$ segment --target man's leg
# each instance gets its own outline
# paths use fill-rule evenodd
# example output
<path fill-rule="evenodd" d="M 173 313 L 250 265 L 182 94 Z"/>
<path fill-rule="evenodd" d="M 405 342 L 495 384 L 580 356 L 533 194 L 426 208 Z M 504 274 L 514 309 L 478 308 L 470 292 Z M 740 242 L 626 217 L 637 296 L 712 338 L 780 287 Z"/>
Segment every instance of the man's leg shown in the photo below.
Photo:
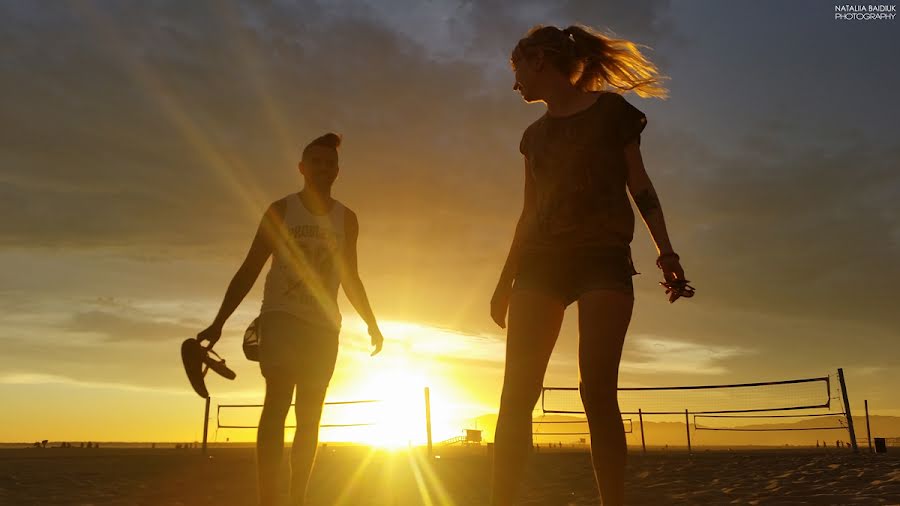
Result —
<path fill-rule="evenodd" d="M 270 375 L 266 380 L 266 391 L 264 405 L 258 426 L 257 443 L 257 464 L 260 506 L 269 506 L 278 504 L 278 478 L 281 465 L 284 442 L 284 431 L 285 419 L 291 403 L 294 386 L 293 379 L 288 376 L 280 376 Z"/>
<path fill-rule="evenodd" d="M 617 399 L 617 383 L 619 367 L 625 336 L 632 316 L 634 300 L 633 295 L 618 290 L 594 290 L 583 295 L 579 300 L 579 360 L 580 390 L 588 422 L 591 439 L 591 454 L 596 479 L 604 506 L 619 506 L 624 504 L 624 477 L 627 453 L 625 434 Z"/>
<path fill-rule="evenodd" d="M 513 504 L 520 479 L 525 467 L 525 461 L 532 448 L 532 412 L 541 392 L 545 371 L 559 332 L 565 309 L 563 303 L 552 297 L 535 291 L 517 290 L 512 293 L 509 309 L 505 372 L 500 407 L 495 437 L 495 445 L 492 478 L 492 505 L 505 506 Z"/>
<path fill-rule="evenodd" d="M 327 387 L 307 386 L 298 383 L 295 400 L 296 428 L 291 455 L 291 506 L 300 506 L 304 504 L 309 480 L 317 449 L 319 426 Z"/>

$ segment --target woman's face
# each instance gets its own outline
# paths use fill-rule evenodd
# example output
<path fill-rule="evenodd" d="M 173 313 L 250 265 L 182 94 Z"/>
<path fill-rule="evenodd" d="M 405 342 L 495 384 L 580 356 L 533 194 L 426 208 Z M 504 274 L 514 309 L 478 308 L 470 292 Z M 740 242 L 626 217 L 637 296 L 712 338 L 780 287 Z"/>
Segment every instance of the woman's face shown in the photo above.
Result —
<path fill-rule="evenodd" d="M 542 60 L 541 55 L 536 55 L 530 58 L 526 57 L 521 52 L 516 51 L 512 60 L 515 81 L 513 89 L 521 94 L 524 101 L 529 103 L 540 100 L 539 85 L 539 73 L 542 66 Z"/>

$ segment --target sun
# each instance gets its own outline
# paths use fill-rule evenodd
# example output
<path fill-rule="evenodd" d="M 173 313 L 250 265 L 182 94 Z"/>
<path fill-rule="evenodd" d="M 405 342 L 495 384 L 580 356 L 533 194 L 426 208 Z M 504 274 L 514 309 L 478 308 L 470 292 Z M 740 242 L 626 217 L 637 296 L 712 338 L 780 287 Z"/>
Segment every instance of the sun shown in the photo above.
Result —
<path fill-rule="evenodd" d="M 392 370 L 377 374 L 369 379 L 375 389 L 381 392 L 383 401 L 374 432 L 374 439 L 366 443 L 379 447 L 396 448 L 424 442 L 426 435 L 425 405 L 424 392 L 426 381 L 424 376 L 408 370 Z"/>
<path fill-rule="evenodd" d="M 383 321 L 381 325 L 383 332 L 393 340 L 378 357 L 369 357 L 368 347 L 360 346 L 356 352 L 345 355 L 338 381 L 329 395 L 329 400 L 338 401 L 363 400 L 367 401 L 350 404 L 325 405 L 320 440 L 327 441 L 360 443 L 379 448 L 396 449 L 422 445 L 427 442 L 425 388 L 429 387 L 431 395 L 431 423 L 433 442 L 458 436 L 466 423 L 461 416 L 467 401 L 459 392 L 459 372 L 447 366 L 441 359 L 448 353 L 462 353 L 466 345 L 458 335 L 447 330 L 406 321 Z M 355 339 L 359 345 L 368 345 L 364 327 L 347 326 L 356 332 L 348 332 L 348 339 Z"/>
<path fill-rule="evenodd" d="M 369 402 L 355 404 L 330 406 L 332 415 L 329 420 L 323 420 L 324 424 L 349 425 L 341 430 L 341 439 L 349 440 L 384 449 L 398 449 L 423 443 L 426 439 L 426 425 L 424 391 L 427 379 L 419 373 L 402 368 L 385 368 L 365 375 L 353 390 L 358 398 Z"/>

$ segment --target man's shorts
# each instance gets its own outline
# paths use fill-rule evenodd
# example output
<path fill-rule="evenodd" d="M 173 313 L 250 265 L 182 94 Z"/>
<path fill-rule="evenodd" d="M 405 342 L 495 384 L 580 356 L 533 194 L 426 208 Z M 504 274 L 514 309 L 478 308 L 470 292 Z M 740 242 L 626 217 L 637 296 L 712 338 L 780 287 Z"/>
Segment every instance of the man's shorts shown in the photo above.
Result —
<path fill-rule="evenodd" d="M 260 345 L 259 352 L 259 361 L 262 375 L 267 378 L 287 378 L 299 385 L 326 388 L 333 374 L 338 351 L 339 329 L 310 324 L 289 313 L 280 311 L 269 311 L 261 314 L 259 318 Z"/>
<path fill-rule="evenodd" d="M 594 247 L 571 250 L 523 250 L 519 263 L 514 285 L 514 289 L 522 289 L 535 290 L 553 296 L 558 299 L 566 306 L 577 300 L 584 294 L 592 290 L 603 289 L 612 289 L 634 296 L 632 276 L 640 273 L 635 270 L 631 257 L 629 248 L 613 247 Z"/>

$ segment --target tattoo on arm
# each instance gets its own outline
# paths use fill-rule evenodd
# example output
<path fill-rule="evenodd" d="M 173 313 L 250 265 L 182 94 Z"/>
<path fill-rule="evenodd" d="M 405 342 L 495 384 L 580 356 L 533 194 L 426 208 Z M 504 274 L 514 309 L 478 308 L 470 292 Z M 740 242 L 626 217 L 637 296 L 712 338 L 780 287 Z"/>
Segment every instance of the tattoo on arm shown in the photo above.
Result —
<path fill-rule="evenodd" d="M 661 209 L 661 205 L 655 192 L 651 189 L 645 189 L 634 197 L 635 203 L 642 215 L 646 217 L 650 213 Z"/>

